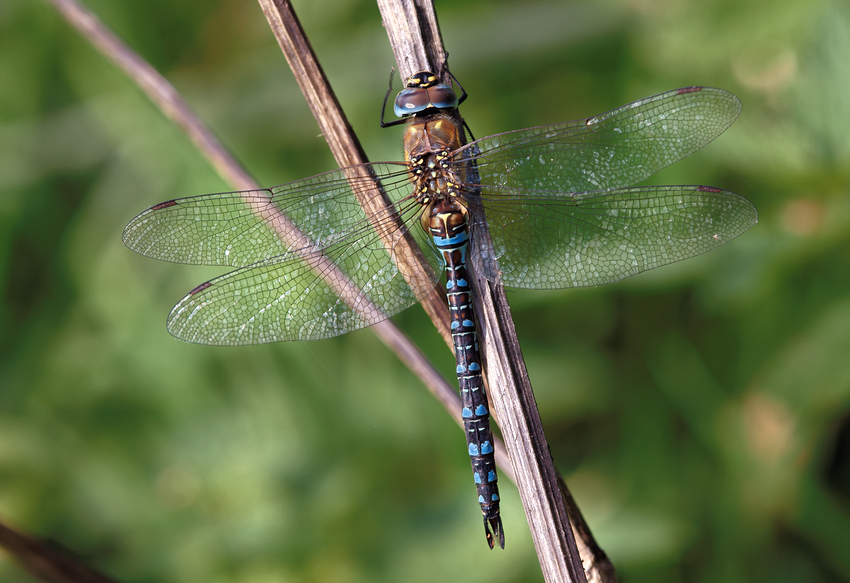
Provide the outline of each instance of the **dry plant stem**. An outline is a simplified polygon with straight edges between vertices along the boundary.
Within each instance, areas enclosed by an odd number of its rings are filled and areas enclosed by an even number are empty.
[[[588,583],[617,583],[617,576],[613,565],[605,552],[596,542],[584,518],[575,502],[562,477],[558,476],[559,484],[574,532],[577,536],[577,540]]]
[[[45,581],[60,583],[117,583],[117,580],[105,576],[85,566],[81,563],[55,547],[23,534],[5,525],[0,522],[0,546],[6,549],[9,554],[15,557],[20,566],[35,577]]]
[[[522,500],[546,581],[585,581],[585,575],[560,490],[559,479],[550,455],[502,286],[488,281],[473,272],[474,302],[481,329],[481,337],[489,390],[502,433],[508,446]],[[448,82],[446,56],[431,0],[377,0],[403,77],[421,70],[430,70],[443,74],[443,82]],[[593,548],[583,544],[585,552]],[[478,231],[475,236],[488,236]]]
[[[111,60],[131,78],[169,118],[180,127],[226,181],[239,190],[250,190],[258,188],[257,184],[229,153],[210,130],[200,119],[173,86],[169,83],[148,63],[126,45],[91,12],[73,0],[49,0],[66,19],[73,26],[105,56]]]

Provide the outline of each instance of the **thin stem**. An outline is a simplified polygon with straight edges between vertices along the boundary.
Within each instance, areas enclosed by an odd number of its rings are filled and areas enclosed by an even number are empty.
[[[86,566],[54,545],[47,544],[20,532],[0,522],[0,546],[16,559],[22,568],[41,580],[62,583],[117,583],[117,580],[108,577]]]
[[[524,508],[545,579],[549,581],[585,581],[585,572],[581,559],[585,556],[591,580],[608,581],[616,580],[600,574],[599,565],[611,565],[593,539],[571,496],[562,496],[561,487],[568,490],[554,467],[545,437],[503,288],[500,284],[488,281],[473,271],[474,302],[479,321],[485,368],[493,409],[508,448]],[[443,75],[443,82],[450,82],[447,60],[432,0],[377,0],[403,78],[424,69]],[[582,522],[577,532],[590,540],[579,538],[584,554],[580,556],[566,510],[565,500],[573,505],[570,515]],[[477,237],[489,237],[483,217],[473,217]],[[612,568],[603,570],[605,574],[614,572]]]
[[[164,114],[182,129],[199,150],[210,162],[222,178],[239,190],[251,190],[259,188],[257,184],[229,152],[172,85],[147,62],[125,44],[93,13],[74,0],[47,0],[94,46],[105,56],[123,70],[161,110]]]

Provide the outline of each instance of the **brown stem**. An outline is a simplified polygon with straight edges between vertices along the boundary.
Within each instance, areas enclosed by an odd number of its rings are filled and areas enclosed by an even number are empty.
[[[42,542],[0,523],[0,546],[16,559],[22,568],[41,580],[59,583],[117,583],[117,580],[108,577],[91,569],[56,546]]]
[[[617,580],[613,567],[594,540],[587,525],[552,462],[502,285],[474,275],[475,310],[479,317],[488,388],[499,425],[508,447],[521,497],[545,579],[549,581],[584,581],[586,573],[582,565],[583,558],[589,580],[611,583]],[[449,83],[447,53],[443,47],[435,12],[431,0],[377,0],[403,78],[421,70],[435,71],[443,75],[443,82]],[[569,515],[578,525],[575,532],[571,529],[565,501],[569,508]],[[479,229],[475,236],[489,236]]]

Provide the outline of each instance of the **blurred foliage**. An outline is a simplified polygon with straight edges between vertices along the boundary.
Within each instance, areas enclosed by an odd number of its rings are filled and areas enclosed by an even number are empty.
[[[120,244],[121,229],[136,212],[164,199],[229,189],[185,139],[118,71],[65,24],[46,2],[4,0],[0,13],[0,519],[65,545],[95,566],[127,582],[402,581],[539,581],[539,570],[515,488],[503,479],[507,551],[487,550],[461,432],[368,329],[328,341],[223,349],[181,344],[166,333],[163,319],[173,303],[216,270],[165,264],[138,257]],[[476,136],[588,116],[667,89],[696,84],[724,87],[741,97],[745,111],[732,129],[703,151],[653,177],[653,183],[707,184],[743,193],[760,209],[757,227],[718,251],[610,286],[558,292],[511,292],[512,305],[552,451],[601,544],[627,582],[781,583],[850,581],[850,95],[850,7],[843,1],[611,0],[596,2],[454,0],[437,4],[453,70],[471,96],[463,111]],[[91,0],[88,5],[175,84],[261,182],[271,186],[335,167],[256,3],[235,1],[129,2]],[[295,9],[372,160],[400,159],[400,130],[379,130],[378,111],[392,57],[375,4],[363,0],[299,1]],[[419,308],[394,318],[450,379],[454,361]],[[2,557],[0,582],[26,582],[31,578]]]

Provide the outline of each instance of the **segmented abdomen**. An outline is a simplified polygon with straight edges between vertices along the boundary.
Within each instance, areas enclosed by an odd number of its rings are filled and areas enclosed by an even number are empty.
[[[499,499],[493,442],[490,426],[487,396],[484,392],[474,315],[466,263],[466,254],[468,246],[468,220],[465,210],[453,199],[446,199],[431,207],[430,228],[434,242],[442,254],[446,266],[447,296],[451,325],[451,332],[456,355],[456,369],[460,392],[465,433],[480,505],[482,510],[488,543],[492,549],[495,541],[504,549],[504,535],[500,518]]]

